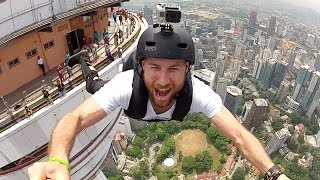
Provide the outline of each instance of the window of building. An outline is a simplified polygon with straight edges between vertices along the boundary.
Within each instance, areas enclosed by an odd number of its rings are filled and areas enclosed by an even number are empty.
[[[54,41],[52,40],[44,44],[44,46],[45,50],[50,49],[50,48],[55,46]]]
[[[20,62],[20,61],[18,57],[8,62],[9,69],[10,68],[12,68],[21,63]]]
[[[27,59],[29,59],[37,55],[38,53],[36,48],[34,49],[33,49],[27,52],[26,55]]]

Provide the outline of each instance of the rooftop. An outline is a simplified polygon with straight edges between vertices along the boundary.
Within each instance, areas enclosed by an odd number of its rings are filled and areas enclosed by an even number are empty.
[[[258,106],[268,106],[268,104],[266,100],[261,98],[259,99],[254,99],[254,103]]]
[[[275,133],[278,138],[279,139],[283,139],[287,137],[290,137],[291,135],[289,131],[287,130],[289,129],[284,128],[280,130]]]
[[[233,96],[237,96],[242,95],[242,90],[239,88],[235,86],[227,86],[227,92]]]

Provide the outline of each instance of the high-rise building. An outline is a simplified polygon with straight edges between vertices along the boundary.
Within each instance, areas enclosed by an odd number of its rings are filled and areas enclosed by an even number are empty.
[[[245,43],[247,41],[248,37],[248,29],[244,29],[243,32],[242,42]]]
[[[235,57],[240,57],[241,55],[242,49],[242,45],[241,44],[237,44],[235,50]]]
[[[283,104],[283,108],[284,107],[288,109],[295,110],[293,111],[298,111],[300,106],[300,104],[289,96],[286,96],[285,100]]]
[[[251,131],[253,130],[252,128],[259,126],[263,120],[263,118],[266,113],[268,109],[268,104],[266,100],[264,99],[254,99],[253,102],[251,109],[245,120],[244,118],[244,123],[243,123],[246,128]]]
[[[316,93],[320,90],[319,88],[320,86],[320,72],[317,71],[312,73],[312,76],[307,89],[303,94],[304,94],[301,101],[301,107],[306,110],[307,110],[313,101],[317,100],[318,102],[319,98],[320,97],[315,97]]]
[[[276,23],[276,17],[275,16],[271,16],[269,24],[268,34],[269,38],[271,35],[273,37],[275,35]]]
[[[226,91],[228,84],[229,86],[230,80],[225,78],[219,77],[217,79],[217,83],[215,92],[221,97],[223,103],[224,101],[226,96],[226,92],[228,91]]]
[[[272,51],[274,51],[276,46],[276,42],[274,37],[269,37],[268,42],[267,41],[268,45],[267,48],[271,50]]]
[[[246,101],[242,111],[241,116],[242,121],[246,121],[245,120],[247,117],[252,107],[253,103],[253,101],[248,101],[247,103]]]
[[[212,71],[208,69],[198,69],[200,70],[196,70],[192,71],[192,75],[200,80],[210,87],[210,88],[214,90],[215,88],[215,72]]]
[[[200,40],[199,38],[193,38],[194,45],[195,49],[195,62],[193,67],[195,71],[196,70],[201,69],[200,67],[201,67],[199,59],[199,50],[198,52],[199,48],[199,44]]]
[[[249,27],[255,27],[256,26],[257,18],[257,11],[252,11],[250,12]]]
[[[314,112],[315,109],[317,109],[315,108],[319,106],[320,92],[319,90],[318,90],[315,95],[315,96],[308,109],[307,110],[306,115],[310,118]]]
[[[277,60],[278,61],[282,60],[281,59],[281,54],[280,50],[275,50],[273,53],[273,59]]]
[[[271,84],[271,86],[278,89],[279,88],[281,83],[284,79],[286,73],[287,67],[287,63],[285,62],[277,62],[274,73]]]
[[[219,37],[223,37],[224,35],[224,28],[220,26],[218,26],[217,35]]]
[[[146,5],[145,5],[143,9],[144,13],[144,17],[149,25],[153,25],[153,20],[152,16],[153,14],[153,10]]]
[[[278,102],[281,103],[285,100],[286,97],[290,87],[290,83],[288,81],[284,80],[285,81],[282,81],[276,95],[276,97],[275,97]]]
[[[259,60],[255,61],[255,65],[253,75],[255,79],[260,80],[261,80],[261,79],[263,75],[263,71],[265,67],[267,62],[266,61],[262,59],[257,59]]]
[[[242,90],[235,86],[227,86],[227,91],[224,103],[225,107],[234,115],[236,115],[240,103],[242,98]]]
[[[268,143],[266,147],[266,152],[270,155],[272,153],[277,151],[284,146],[284,144],[286,141],[291,135],[287,128],[283,128],[275,133]]]
[[[222,53],[218,53],[216,61],[217,61],[216,70],[217,75],[216,73],[216,75],[219,77],[223,77],[225,69],[225,57]]]
[[[312,73],[309,66],[307,65],[305,65],[300,67],[297,77],[295,81],[294,89],[292,97],[292,99],[299,101],[300,101],[300,98],[304,92],[305,87],[306,87],[308,82],[311,77]]]
[[[273,80],[273,76],[275,71],[276,64],[277,64],[276,60],[272,59],[270,59],[266,64],[265,69],[264,67],[263,72],[261,78],[259,78],[262,84],[265,89],[269,88],[271,85],[271,81]]]
[[[316,71],[320,71],[320,54],[319,52],[316,56],[316,59],[314,63],[314,68]]]
[[[270,58],[272,57],[272,53],[271,49],[264,49],[264,51],[262,51],[261,55],[262,53],[262,57],[261,58],[265,61],[266,61]]]
[[[297,55],[295,50],[293,49],[291,49],[287,54],[286,59],[287,64],[288,62],[288,70],[291,70],[295,62],[296,56]]]

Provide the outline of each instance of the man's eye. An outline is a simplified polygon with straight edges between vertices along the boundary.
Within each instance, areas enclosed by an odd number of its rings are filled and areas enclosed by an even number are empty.
[[[170,71],[176,71],[180,69],[177,68],[169,68]]]

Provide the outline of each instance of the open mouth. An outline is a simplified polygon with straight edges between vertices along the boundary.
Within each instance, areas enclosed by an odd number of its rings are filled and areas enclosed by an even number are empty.
[[[166,90],[163,90],[155,89],[155,98],[159,100],[166,100],[170,95],[170,89]]]

